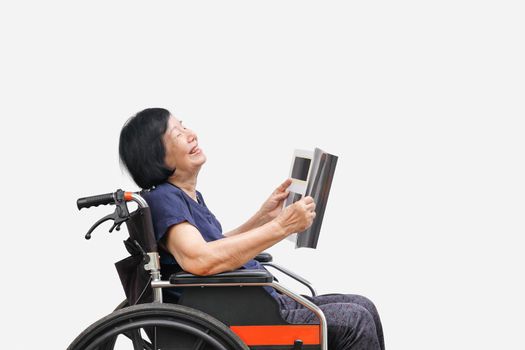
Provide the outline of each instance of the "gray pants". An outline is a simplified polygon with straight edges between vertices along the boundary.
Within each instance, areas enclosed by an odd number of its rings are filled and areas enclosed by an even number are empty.
[[[328,342],[329,350],[385,350],[382,326],[377,310],[373,303],[368,299],[362,296],[356,295],[334,294],[327,294],[314,297],[305,297],[320,307],[326,317],[328,326]],[[299,324],[310,324],[319,323],[318,319],[312,312],[289,297],[283,295],[279,295],[282,316],[287,322]]]

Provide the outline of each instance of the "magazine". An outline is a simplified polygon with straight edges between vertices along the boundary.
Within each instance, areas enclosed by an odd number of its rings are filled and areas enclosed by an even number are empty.
[[[311,226],[303,232],[290,235],[288,239],[296,243],[296,248],[305,247],[316,249],[319,237],[324,214],[338,158],[337,156],[328,153],[316,147],[313,152],[305,150],[295,150],[294,153],[290,170],[290,176],[292,183],[288,189],[290,192],[284,204],[286,207],[305,196],[312,196],[316,204],[316,216]]]

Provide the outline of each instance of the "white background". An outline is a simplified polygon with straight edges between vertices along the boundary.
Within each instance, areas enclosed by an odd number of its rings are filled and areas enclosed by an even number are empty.
[[[120,189],[137,189],[119,167],[117,152],[119,130],[128,117],[145,107],[165,106],[197,132],[208,160],[201,172],[198,187],[226,230],[248,218],[287,175],[294,148],[322,148],[340,156],[317,250],[294,250],[291,243],[283,242],[270,250],[276,261],[304,275],[322,291],[365,294],[375,302],[383,319],[387,349],[488,349],[523,348],[524,302],[522,237],[524,233],[525,191],[524,95],[525,91],[524,8],[520,1],[352,1],[342,2],[278,1],[122,2],[22,1],[0,4],[1,63],[0,67],[2,190],[2,343],[12,349],[64,349],[87,325],[110,312],[124,297],[112,263],[124,256],[123,233],[107,234],[107,225],[86,242],[82,235],[96,219],[107,213],[110,208],[76,211],[76,198]]]

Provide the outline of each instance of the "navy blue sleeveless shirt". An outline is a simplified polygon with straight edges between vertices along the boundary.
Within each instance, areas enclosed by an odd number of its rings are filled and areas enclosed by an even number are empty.
[[[164,248],[165,235],[172,226],[183,222],[187,222],[196,227],[206,242],[209,242],[225,238],[222,232],[222,228],[220,223],[206,205],[201,193],[197,190],[197,202],[178,187],[168,182],[158,185],[155,189],[142,194],[150,207],[155,235],[159,246],[160,261],[164,271],[174,272],[181,269],[174,257]],[[248,269],[265,269],[256,260],[250,260],[242,267]],[[173,296],[176,300],[181,293],[176,288],[169,288],[164,290],[164,293]],[[277,292],[272,288],[264,287],[272,296],[277,297]],[[163,278],[169,277],[163,273]]]

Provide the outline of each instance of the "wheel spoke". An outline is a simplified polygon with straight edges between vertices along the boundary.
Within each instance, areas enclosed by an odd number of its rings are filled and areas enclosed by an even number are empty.
[[[141,338],[140,331],[138,330],[135,330],[131,331],[131,338],[133,345],[134,350],[144,350],[142,336]]]
[[[199,338],[195,344],[194,349],[195,350],[200,350],[203,344],[204,343],[202,338],[200,338],[200,340]],[[209,329],[206,329],[204,332],[207,334],[209,334]]]
[[[153,350],[157,350],[157,327],[154,327],[153,334]]]

